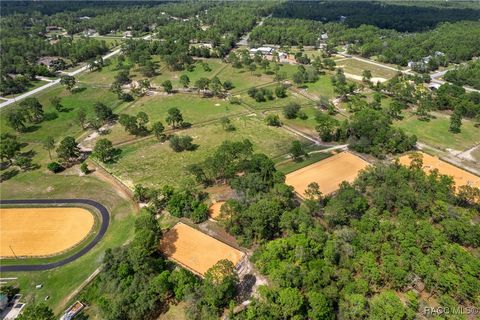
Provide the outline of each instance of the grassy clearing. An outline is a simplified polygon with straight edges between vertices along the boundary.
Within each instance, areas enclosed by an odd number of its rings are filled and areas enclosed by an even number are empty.
[[[318,133],[315,129],[317,125],[315,118],[316,114],[321,111],[313,106],[304,106],[301,110],[309,117],[305,120],[298,118],[292,119],[288,119],[284,117],[282,112],[280,111],[277,113],[280,115],[282,123],[289,126],[304,132],[308,134],[315,135],[315,137]],[[337,120],[342,121],[346,119],[345,117],[340,114],[334,116]]]
[[[292,172],[307,166],[311,164],[322,160],[327,158],[331,156],[331,154],[329,153],[324,153],[318,152],[320,153],[314,153],[309,155],[309,157],[300,161],[289,160],[284,162],[282,162],[276,165],[277,170],[281,171],[285,174]]]
[[[106,59],[106,64],[101,70],[83,73],[77,77],[77,78],[80,83],[91,84],[104,87],[109,89],[114,80],[115,76],[117,75],[120,70],[116,68],[118,63],[117,57],[113,57],[107,60]],[[130,67],[130,78],[135,81],[147,78],[141,74],[140,69],[127,59],[124,63],[125,66]],[[161,67],[160,62],[160,58],[157,56],[153,56],[152,61],[157,64],[157,70]]]
[[[87,118],[93,114],[93,107],[96,102],[101,102],[115,109],[121,105],[115,94],[106,89],[89,86],[83,86],[84,90],[76,93],[69,93],[63,86],[56,86],[41,92],[35,96],[44,107],[44,113],[47,118],[52,116],[52,120],[45,120],[38,124],[30,125],[29,131],[19,135],[20,141],[25,142],[41,143],[45,140],[47,136],[54,136],[57,142],[67,135],[77,136],[82,133],[81,125],[74,121],[79,108],[84,107],[87,114]],[[1,109],[0,114],[0,125],[2,128],[2,132],[14,132],[6,123],[6,116],[9,111],[19,106],[16,104]],[[50,99],[57,96],[63,100],[61,102],[64,107],[64,111],[58,113],[50,103]]]
[[[46,302],[57,313],[61,312],[67,302],[63,300],[77,287],[100,265],[105,249],[121,245],[132,236],[135,210],[132,202],[121,197],[107,184],[98,180],[93,176],[79,177],[76,169],[71,169],[66,172],[57,175],[46,173],[44,168],[20,174],[7,181],[2,183],[2,199],[29,198],[85,198],[95,200],[103,204],[109,209],[112,219],[108,230],[102,241],[88,253],[77,260],[60,268],[47,271],[33,272],[2,273],[1,277],[18,277],[17,283],[25,297],[27,301],[43,301],[46,296],[51,296]],[[34,287],[38,284],[43,284],[43,288],[39,290]]]
[[[201,96],[193,94],[178,94],[163,96],[160,95],[144,97],[138,100],[124,109],[119,113],[124,113],[134,115],[141,111],[145,112],[149,115],[150,125],[156,121],[160,121],[167,127],[165,120],[168,110],[173,107],[177,107],[182,113],[184,120],[193,124],[220,118],[224,116],[230,117],[247,111],[243,106],[231,104],[227,101],[216,98],[204,98]],[[123,141],[132,139],[134,137],[127,133],[121,125],[117,124],[111,128],[110,133],[102,137],[109,138],[113,143],[118,143]]]
[[[348,73],[359,76],[362,76],[362,72],[365,70],[370,70],[373,77],[378,77],[386,79],[390,79],[396,75],[396,71],[386,68],[377,65],[354,59],[347,59],[338,62],[336,66],[343,68],[346,73]]]
[[[462,119],[461,133],[455,134],[449,131],[449,125],[450,121],[448,116],[444,114],[435,113],[436,118],[432,119],[428,122],[418,120],[417,116],[407,114],[404,119],[396,123],[397,126],[404,129],[407,133],[416,135],[419,141],[424,142],[438,148],[444,149],[449,148],[457,150],[464,150],[475,145],[480,143],[480,128],[475,127],[473,121]]]
[[[277,83],[273,85],[270,85],[265,87],[273,92],[275,99],[262,102],[257,102],[246,93],[248,92],[243,92],[238,95],[241,99],[244,102],[248,105],[253,107],[259,110],[266,110],[274,108],[282,107],[290,103],[297,103],[301,105],[309,105],[313,104],[312,102],[299,94],[295,92],[288,90],[287,93],[287,97],[283,98],[279,98],[275,96],[275,88],[277,87]]]
[[[177,186],[181,183],[183,178],[187,177],[186,168],[189,164],[197,163],[208,157],[211,152],[225,140],[239,141],[247,138],[253,143],[255,152],[262,152],[274,158],[287,152],[293,140],[298,139],[294,135],[280,128],[269,127],[256,117],[243,116],[232,121],[236,128],[234,132],[227,132],[218,124],[213,124],[201,127],[185,130],[178,134],[191,135],[198,146],[197,150],[178,153],[173,152],[169,146],[168,142],[162,144],[153,139],[135,143],[122,148],[122,155],[118,162],[107,166],[108,171],[119,177],[125,184],[132,186],[139,183],[144,185],[158,187],[165,184]],[[138,170],[139,166],[143,170]]]
[[[253,73],[244,68],[235,68],[230,65],[228,65],[217,75],[222,81],[227,80],[231,80],[234,86],[232,91],[233,93],[248,89],[252,87],[262,85],[268,83],[273,82],[273,76],[261,73],[262,70],[259,69]]]
[[[151,82],[153,85],[160,86],[162,82],[166,80],[170,80],[175,88],[181,87],[179,80],[181,75],[185,74],[189,77],[190,81],[190,86],[194,86],[196,81],[203,77],[211,79],[218,73],[225,64],[219,59],[204,59],[200,60],[197,60],[192,71],[183,70],[181,71],[172,71],[166,68],[162,68],[162,70],[158,76],[152,78]],[[202,62],[207,63],[211,70],[207,71],[203,68]],[[221,81],[229,80],[233,81],[234,79],[222,77],[219,77]],[[164,63],[160,62],[160,66],[164,66]]]
[[[320,76],[319,80],[313,83],[309,83],[305,84],[305,89],[307,93],[313,94],[319,96],[325,96],[329,98],[330,99],[335,97],[336,95],[334,91],[334,89],[331,82],[331,77],[328,73],[324,75],[320,75]]]
[[[165,122],[168,110],[173,107],[177,107],[182,113],[184,120],[191,123],[196,123],[225,116],[233,115],[245,111],[245,108],[239,105],[231,104],[225,100],[217,98],[204,98],[200,95],[192,94],[183,94],[180,93],[172,95],[164,96],[158,95],[154,96],[144,97],[138,100],[133,104],[122,110],[121,112],[134,115],[141,111],[146,112],[150,118],[150,122],[159,121]]]

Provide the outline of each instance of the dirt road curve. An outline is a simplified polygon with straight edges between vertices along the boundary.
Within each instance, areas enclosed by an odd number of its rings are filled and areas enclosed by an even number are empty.
[[[110,218],[108,210],[101,204],[95,201],[87,199],[27,199],[25,200],[0,200],[0,205],[56,205],[67,204],[71,205],[80,204],[91,206],[98,210],[101,216],[101,225],[99,230],[92,241],[71,256],[69,256],[62,260],[50,263],[30,265],[8,265],[2,266],[0,261],[0,272],[40,271],[42,271],[51,269],[65,265],[81,257],[93,248],[104,236],[108,228]]]

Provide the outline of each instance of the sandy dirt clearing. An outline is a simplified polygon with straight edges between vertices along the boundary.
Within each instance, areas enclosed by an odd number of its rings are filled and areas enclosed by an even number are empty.
[[[15,255],[19,257],[32,257],[49,256],[58,254],[74,246],[83,240],[91,231],[94,225],[94,215],[89,211],[82,208],[0,208],[0,256],[11,258]]]
[[[164,235],[159,247],[165,256],[191,271],[199,275],[204,276],[208,269],[214,265],[219,261],[223,259],[228,259],[236,266],[245,254],[241,251],[236,249],[228,245],[193,228],[182,223],[178,223]]]
[[[442,160],[437,157],[432,156],[423,152],[419,152],[422,156],[423,160],[423,169],[428,172],[434,169],[438,169],[439,173],[446,175],[452,176],[454,180],[456,187],[467,185],[474,187],[480,188],[480,177],[461,169]],[[408,154],[399,158],[400,163],[404,165],[410,165],[411,160]]]
[[[219,201],[212,204],[209,209],[209,215],[212,219],[216,220],[220,217],[221,211],[221,206],[226,202],[224,201]]]
[[[320,188],[320,190],[325,196],[337,190],[341,182],[345,181],[349,182],[353,182],[361,170],[367,167],[369,163],[349,152],[342,152],[326,159],[310,165],[286,175],[286,184],[293,186],[296,193],[303,198],[304,192],[309,184],[313,182],[317,182]]]

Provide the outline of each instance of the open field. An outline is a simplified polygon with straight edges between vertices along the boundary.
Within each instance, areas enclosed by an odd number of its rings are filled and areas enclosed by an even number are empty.
[[[406,115],[405,119],[394,123],[395,125],[404,129],[407,133],[416,135],[419,141],[424,142],[438,148],[443,149],[449,148],[457,150],[464,150],[480,143],[480,128],[475,127],[474,122],[462,118],[461,133],[455,134],[449,131],[449,127],[450,121],[448,116],[440,113],[435,113],[436,118],[432,119],[427,122],[418,120],[417,116],[410,116]]]
[[[181,75],[185,74],[189,77],[190,81],[190,86],[194,86],[196,81],[203,77],[210,79],[222,69],[225,65],[220,59],[198,59],[194,65],[194,69],[191,71],[186,70],[178,71],[172,71],[167,68],[161,68],[160,75],[153,77],[151,81],[152,85],[159,86],[166,80],[170,80],[174,88],[180,88],[182,87],[179,81]],[[218,76],[223,83],[226,80],[234,81],[234,79]],[[210,71],[204,69],[202,62],[208,64]],[[161,67],[165,64],[160,61],[160,65]]]
[[[277,112],[281,117],[282,123],[313,136],[318,136],[318,133],[315,128],[319,125],[315,119],[317,112],[324,112],[326,111],[321,111],[317,108],[313,106],[304,106],[300,109],[307,115],[307,119],[294,118],[296,119],[288,119],[284,117],[282,112]],[[346,117],[338,113],[333,117],[340,121],[346,120]]]
[[[121,157],[117,163],[106,165],[108,171],[119,177],[127,186],[132,187],[137,183],[157,187],[167,184],[178,186],[185,177],[189,176],[185,169],[188,165],[201,162],[207,157],[225,140],[241,141],[248,138],[253,144],[255,152],[260,152],[272,157],[280,156],[288,152],[292,141],[298,139],[295,135],[280,128],[267,126],[262,120],[256,117],[241,116],[240,118],[231,118],[233,124],[237,129],[232,132],[226,132],[219,123],[211,124],[180,131],[178,135],[190,135],[193,139],[193,143],[199,145],[195,151],[174,152],[169,146],[168,142],[160,143],[154,138],[130,144],[123,147]]]
[[[37,142],[42,143],[49,136],[53,136],[58,143],[66,135],[77,136],[83,133],[80,124],[75,120],[78,110],[82,107],[84,107],[88,118],[93,115],[94,103],[101,102],[115,109],[123,103],[117,99],[115,94],[104,88],[98,88],[86,85],[78,92],[70,93],[62,86],[56,86],[41,92],[35,96],[43,106],[45,119],[42,123],[36,124],[29,124],[27,131],[19,135],[19,140],[23,142]],[[6,115],[13,108],[19,107],[15,104],[1,109],[0,114],[0,125],[3,132],[15,132],[6,124]],[[64,109],[60,112],[56,111],[49,100],[55,96],[60,97]]]
[[[249,89],[251,87],[273,82],[273,76],[260,73],[264,70],[258,70],[253,73],[244,68],[234,68],[229,63],[218,75],[221,81],[231,80],[234,86],[231,93],[236,93],[236,92]]]
[[[456,187],[467,185],[473,187],[480,188],[480,177],[477,176],[459,168],[444,161],[438,158],[422,152],[419,153],[422,155],[423,165],[423,169],[427,172],[436,169],[442,174],[452,176]],[[399,158],[400,163],[404,165],[410,165],[411,160],[408,154]]]
[[[118,62],[117,57],[112,57],[106,61],[106,64],[101,70],[82,73],[77,77],[79,82],[83,84],[89,84],[103,87],[109,89],[119,71],[120,71],[117,67]],[[123,65],[130,68],[130,79],[135,80],[145,79],[146,77],[141,74],[139,68],[135,67],[132,62],[126,59]],[[156,63],[161,69],[160,58],[157,56],[153,56],[152,61]]]
[[[308,83],[304,85],[307,93],[315,95],[319,97],[321,96],[325,96],[329,98],[330,99],[336,96],[335,91],[334,93],[334,88],[331,82],[331,76],[330,74],[326,74],[324,75],[320,75],[319,80],[313,83]]]
[[[317,182],[320,188],[320,190],[325,196],[337,190],[342,181],[352,182],[356,177],[360,171],[368,166],[369,163],[349,152],[343,152],[326,159],[318,162],[286,175],[286,184],[293,186],[295,191],[299,196],[303,197],[304,192],[309,184],[313,182]]]
[[[7,257],[11,258],[15,256],[20,257],[45,256],[54,255],[69,249],[79,243],[87,236],[94,226],[94,217],[88,210],[81,208],[2,208],[0,211],[0,257]]]
[[[283,98],[279,98],[275,96],[275,88],[277,87],[277,83],[273,85],[269,85],[264,88],[271,90],[275,98],[273,100],[269,100],[262,102],[258,102],[253,98],[248,95],[247,92],[243,92],[235,96],[240,97],[242,101],[258,110],[263,110],[275,108],[280,108],[285,106],[290,103],[297,103],[301,105],[312,105],[312,102],[301,95],[297,93],[287,89],[287,96]]]
[[[146,96],[137,100],[130,105],[122,109],[120,113],[135,115],[141,111],[145,112],[149,117],[149,126],[158,121],[162,122],[168,129],[168,125],[165,121],[169,108],[176,107],[181,111],[184,121],[196,124],[200,122],[218,119],[224,116],[231,117],[247,111],[243,106],[235,104],[231,104],[227,101],[217,98],[203,98],[202,96],[193,94],[184,94],[179,93],[172,95],[164,95]],[[114,143],[117,143],[134,138],[118,123],[111,128],[110,133],[101,137],[107,138]]]
[[[203,277],[208,270],[219,261],[223,259],[228,259],[235,265],[242,259],[244,253],[218,240],[182,223],[178,223],[163,236],[159,247],[165,256],[191,271]]]
[[[379,80],[382,81],[390,79],[396,75],[396,71],[373,64],[370,63],[349,58],[349,59],[342,60],[337,62],[337,67],[343,68],[345,73],[348,73],[357,76],[359,76],[361,81],[362,75],[363,70],[370,70],[372,74],[372,80],[370,81],[375,82]]]
[[[209,208],[209,214],[210,218],[214,219],[218,219],[220,216],[221,212],[221,208],[225,201],[220,201],[213,203]]]

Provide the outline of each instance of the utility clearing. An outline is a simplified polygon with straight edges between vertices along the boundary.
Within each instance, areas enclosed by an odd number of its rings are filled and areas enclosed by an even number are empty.
[[[63,208],[0,208],[0,257],[4,258],[37,257],[53,256],[63,252],[71,248],[79,243],[87,237],[94,227],[95,221],[93,214],[89,211],[82,208],[67,207]]]
[[[294,187],[295,192],[301,197],[303,198],[305,191],[310,183],[315,182],[319,185],[322,194],[327,195],[332,193],[338,190],[339,186],[343,181],[352,182],[354,181],[360,171],[368,166],[368,162],[349,152],[342,152],[333,156],[300,169],[286,175],[286,184]]]
[[[245,254],[241,251],[230,246],[187,225],[179,222],[164,235],[160,243],[160,250],[166,257],[185,268],[203,277],[209,268],[213,266],[219,261],[225,259],[229,260],[236,266],[241,261]]]

